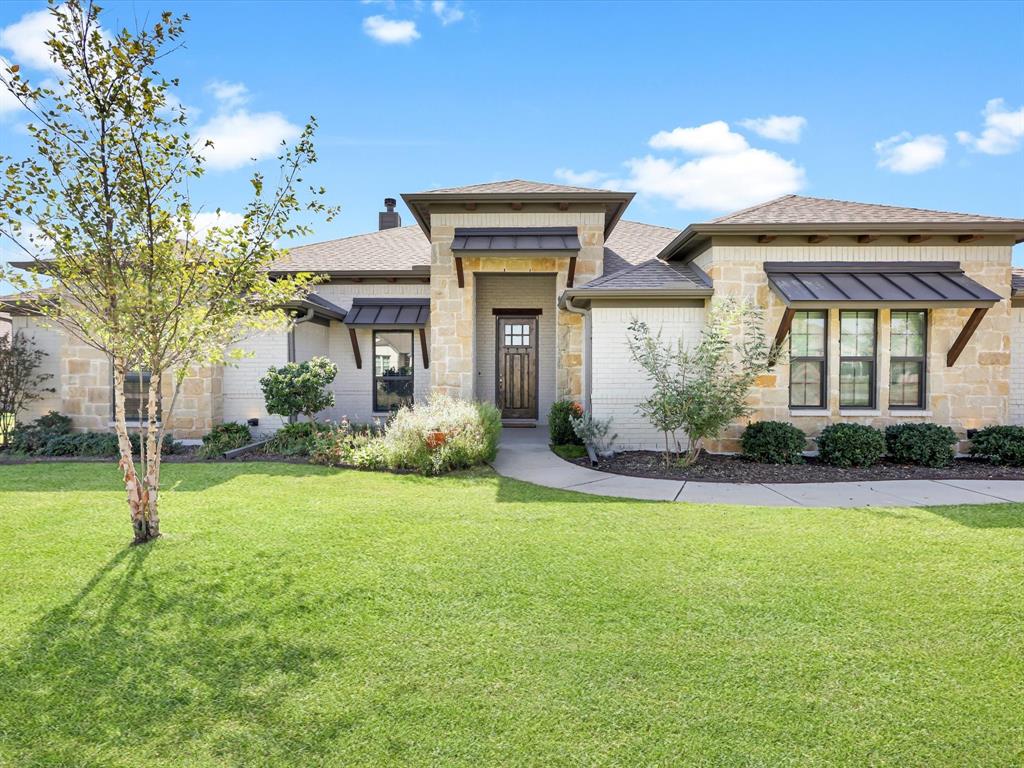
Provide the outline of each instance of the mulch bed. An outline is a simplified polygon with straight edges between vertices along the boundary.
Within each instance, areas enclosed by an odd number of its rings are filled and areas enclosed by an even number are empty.
[[[631,476],[707,482],[752,483],[793,483],[931,479],[1024,480],[1024,468],[994,466],[982,461],[968,458],[956,459],[951,466],[938,469],[893,463],[886,461],[871,467],[845,469],[824,464],[811,457],[802,465],[776,465],[756,463],[737,456],[702,454],[695,464],[685,468],[675,463],[665,467],[663,453],[648,451],[632,451],[617,454],[611,459],[600,460],[596,469],[606,472]],[[589,461],[585,458],[572,462],[589,468]]]

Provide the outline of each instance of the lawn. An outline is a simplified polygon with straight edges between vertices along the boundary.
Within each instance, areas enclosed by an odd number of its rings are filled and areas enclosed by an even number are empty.
[[[134,549],[113,464],[44,464],[0,467],[0,766],[616,765],[861,766],[1021,765],[1024,747],[1024,506],[878,510],[785,510],[627,502],[543,489],[481,473],[439,479],[346,472],[301,465],[243,464],[166,465],[162,540]]]

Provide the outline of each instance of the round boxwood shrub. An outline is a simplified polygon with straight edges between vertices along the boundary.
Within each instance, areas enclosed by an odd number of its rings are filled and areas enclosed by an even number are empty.
[[[583,445],[582,441],[576,434],[571,421],[571,417],[581,417],[582,409],[579,404],[567,399],[563,399],[552,404],[548,418],[550,442],[554,445]]]
[[[971,454],[987,460],[994,465],[1024,466],[1024,427],[1004,425],[987,427],[976,432],[972,438]]]
[[[932,423],[903,423],[885,427],[885,437],[888,454],[893,461],[906,464],[914,464],[929,467],[946,467],[954,460],[954,447],[957,441],[957,436],[951,428]]]
[[[741,440],[743,455],[749,459],[762,463],[777,464],[798,464],[804,461],[802,453],[806,444],[806,436],[800,429],[789,423],[777,421],[764,421],[753,423],[747,426],[742,435]]]
[[[870,466],[881,460],[886,452],[885,439],[881,431],[866,425],[851,423],[832,424],[824,429],[817,439],[820,458],[824,463],[840,467],[857,467]]]

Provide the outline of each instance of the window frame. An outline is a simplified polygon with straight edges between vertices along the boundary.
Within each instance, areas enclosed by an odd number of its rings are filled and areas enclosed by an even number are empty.
[[[839,310],[839,379],[838,386],[839,408],[847,411],[854,410],[870,411],[878,409],[878,351],[879,313],[877,309],[854,309]],[[842,354],[842,317],[844,313],[870,313],[873,317],[872,356],[851,356]],[[848,405],[843,403],[842,366],[843,362],[869,362],[871,366],[870,371],[869,404],[865,405]]]
[[[791,323],[789,337],[789,348],[790,352],[789,363],[788,402],[790,410],[823,410],[829,408],[828,398],[829,390],[828,384],[829,366],[829,335],[830,313],[828,309],[811,309],[807,310],[797,310],[793,319],[799,314],[815,314],[820,313],[824,318],[823,350],[821,356],[792,356],[792,344],[793,336]],[[819,405],[794,405],[793,400],[792,376],[795,362],[813,362],[820,363],[821,371]]]
[[[151,371],[136,369],[125,371],[125,391],[128,392],[130,384],[140,391],[140,402],[142,407],[133,411],[128,409],[129,397],[125,397],[125,422],[129,424],[140,425],[146,422],[148,410],[148,390],[152,375]],[[110,368],[111,395],[110,399],[111,409],[111,422],[116,421],[117,395],[114,383],[114,373],[112,362]],[[157,423],[162,422],[162,392],[158,392],[158,409],[160,413],[160,418]]]
[[[372,328],[371,333],[372,373],[371,380],[373,413],[393,413],[399,408],[382,408],[378,403],[378,381],[389,380],[409,380],[410,386],[409,407],[415,403],[415,330],[403,328]],[[376,350],[378,333],[397,333],[408,334],[410,341],[410,372],[408,376],[377,376],[377,355]]]
[[[930,314],[928,309],[902,309],[890,311],[889,329],[890,333],[890,352],[889,401],[888,406],[890,410],[925,410],[927,402],[929,336]],[[892,353],[893,324],[891,316],[895,313],[916,313],[924,315],[922,352],[920,356],[897,356]],[[893,364],[900,362],[920,362],[920,380],[918,390],[918,405],[897,405],[892,403],[892,376]]]

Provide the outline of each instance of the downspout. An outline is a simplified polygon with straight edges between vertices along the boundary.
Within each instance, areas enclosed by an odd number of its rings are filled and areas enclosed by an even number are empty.
[[[591,317],[589,309],[580,308],[573,304],[573,297],[563,295],[563,308],[567,311],[582,316],[584,324],[583,363],[583,379],[582,383],[584,408],[587,412],[591,412],[591,357],[592,340]]]
[[[314,315],[314,308],[308,308],[303,316],[293,318],[292,324],[288,331],[287,342],[287,362],[291,363],[296,362],[295,331],[295,326],[313,319]],[[297,417],[293,415],[288,418],[289,424],[293,424],[297,422]]]

